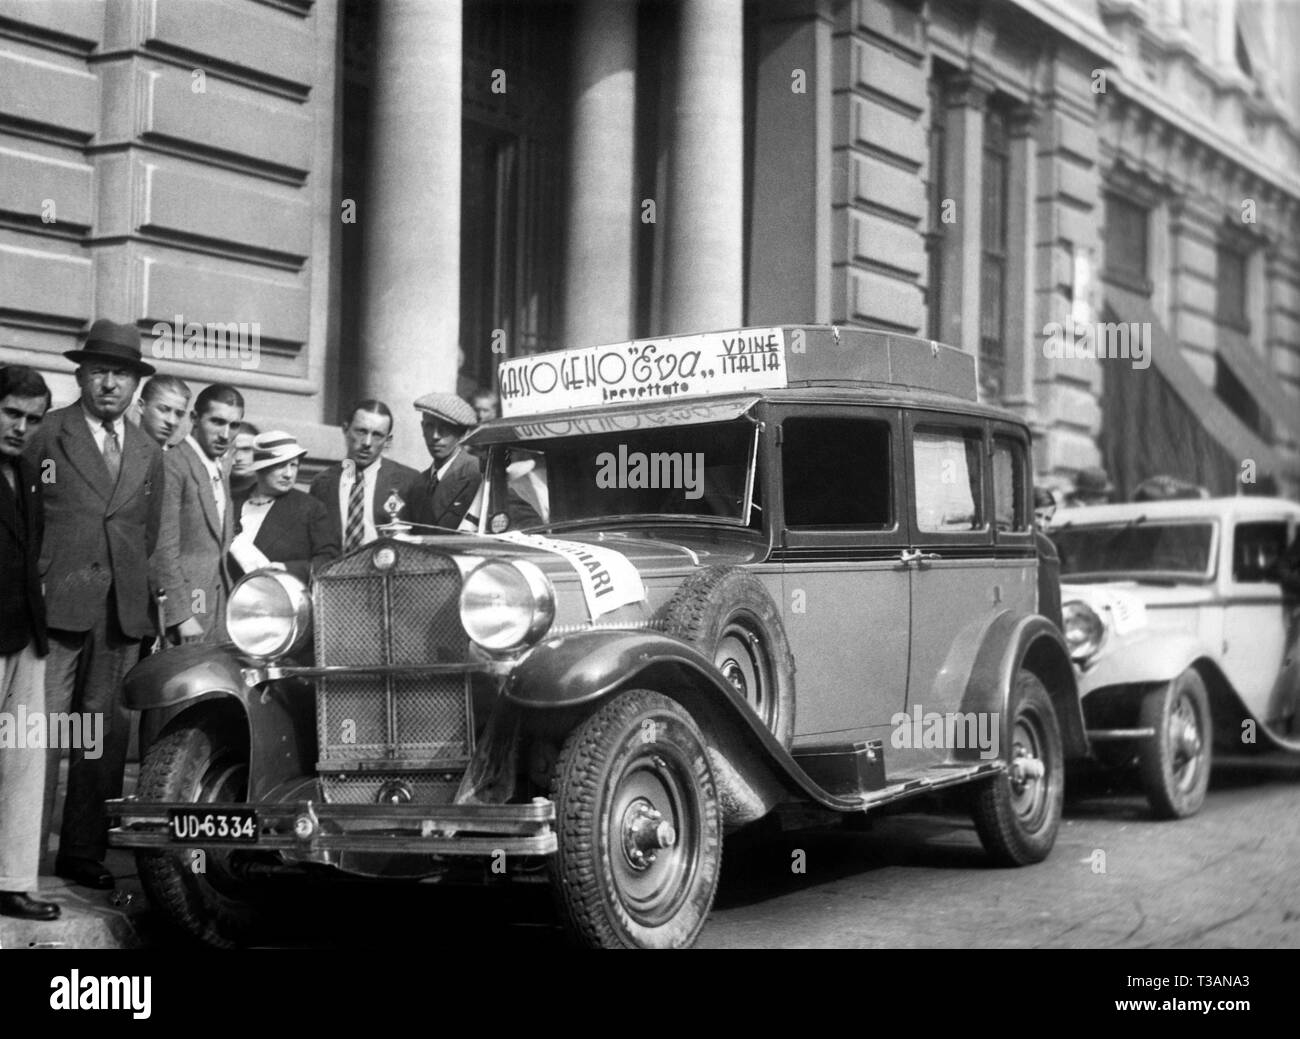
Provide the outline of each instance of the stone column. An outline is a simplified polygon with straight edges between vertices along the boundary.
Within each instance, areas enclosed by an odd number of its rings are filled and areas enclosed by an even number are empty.
[[[582,0],[577,13],[577,33],[574,45],[574,76],[576,85],[569,159],[569,201],[565,274],[564,347],[581,347],[619,341],[631,336],[633,325],[633,228],[640,211],[634,192],[636,64],[636,5],[630,0]]]
[[[395,418],[392,457],[420,468],[429,462],[412,405],[415,398],[431,391],[455,392],[458,369],[462,54],[462,4],[411,0],[386,0],[378,8],[368,195],[356,217],[364,226],[365,247],[359,395],[380,398],[392,408]]]
[[[792,5],[786,0],[769,0],[760,7],[754,122],[754,154],[762,157],[753,168],[746,323],[830,322],[832,315],[833,234],[832,224],[834,152],[832,59],[834,16],[826,0]]]
[[[665,267],[664,334],[677,334],[740,325],[743,317],[743,0],[683,0],[680,11],[675,113],[672,137],[668,196],[656,217],[666,236]]]
[[[941,286],[942,341],[978,356],[979,344],[983,139],[983,122],[990,86],[963,75],[945,84],[943,102],[945,110],[945,187],[955,205],[954,222],[946,227]]]
[[[1005,376],[1002,403],[1028,420],[1035,418],[1034,377],[1037,355],[1041,348],[1041,329],[1035,322],[1034,276],[1036,229],[1035,211],[1037,204],[1037,148],[1034,136],[1036,112],[1031,105],[1020,105],[1012,113],[1010,121],[1010,160],[1007,223],[1008,253],[1005,324]]]

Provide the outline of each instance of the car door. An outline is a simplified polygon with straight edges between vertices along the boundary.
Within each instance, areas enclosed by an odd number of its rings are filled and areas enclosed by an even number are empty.
[[[1300,737],[1300,727],[1287,724],[1297,708],[1295,690],[1283,687],[1296,681],[1292,675],[1285,684],[1278,681],[1286,645],[1288,613],[1283,597],[1278,564],[1288,543],[1288,517],[1279,509],[1277,516],[1263,516],[1227,525],[1219,557],[1224,560],[1222,669],[1226,678],[1253,715],[1273,730],[1286,725],[1285,737]]]
[[[906,695],[909,646],[909,575],[900,555],[906,547],[901,418],[898,409],[845,405],[820,405],[815,409],[788,405],[773,409],[779,459],[779,534],[774,556],[781,561],[787,634],[796,663],[796,747],[841,743],[872,737],[887,738],[892,716],[902,709]]]
[[[999,468],[1000,495],[992,487],[994,441],[983,420],[969,416],[909,413],[906,420],[911,594],[911,651],[906,710],[913,765],[932,765],[946,760],[993,756],[997,719],[960,717],[965,687],[988,625],[1003,611],[1033,612],[1036,601],[1035,571],[1023,440],[1002,430],[996,440],[1004,462]],[[997,545],[990,512],[996,508],[999,522],[1005,525]],[[932,716],[943,720],[943,740],[936,739]]]

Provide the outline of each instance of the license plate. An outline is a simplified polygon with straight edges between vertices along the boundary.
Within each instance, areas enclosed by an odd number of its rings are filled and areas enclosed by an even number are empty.
[[[209,812],[185,810],[168,810],[168,833],[170,841],[189,843],[256,843],[260,837],[257,814],[254,810],[234,809],[218,812]]]

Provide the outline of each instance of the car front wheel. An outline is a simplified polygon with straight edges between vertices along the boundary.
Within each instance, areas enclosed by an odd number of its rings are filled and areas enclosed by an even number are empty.
[[[581,944],[603,948],[682,948],[692,944],[705,922],[715,894],[720,870],[722,843],[720,808],[703,736],[688,712],[669,697],[645,689],[619,693],[576,728],[568,737],[555,764],[551,789],[557,812],[558,850],[552,865],[553,888],[562,923]]]
[[[1201,808],[1207,791],[1211,760],[1212,732],[1208,696],[1203,680],[1195,669],[1189,668],[1172,681],[1150,689],[1143,696],[1140,715],[1142,727],[1155,729],[1155,734],[1144,742],[1139,755],[1139,768],[1144,790],[1155,816],[1164,819],[1189,817]]]
[[[136,857],[141,881],[152,905],[175,928],[206,946],[234,948],[245,938],[253,922],[253,908],[244,896],[243,886],[231,869],[228,854],[208,849],[177,848],[173,851],[138,851]],[[140,774],[136,796],[147,802],[217,803],[244,802],[247,792],[248,760],[240,742],[209,716],[170,730],[149,747]]]
[[[1053,847],[1062,812],[1064,787],[1064,767],[1062,742],[1055,710],[1045,687],[1035,675],[1022,669],[1017,675],[1011,698],[1011,717],[1004,731],[1011,744],[1004,756],[1006,769],[976,789],[971,813],[985,850],[1001,865],[1020,866],[1044,860]]]

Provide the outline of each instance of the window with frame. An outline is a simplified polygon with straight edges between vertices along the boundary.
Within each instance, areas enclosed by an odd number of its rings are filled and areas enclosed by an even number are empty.
[[[980,381],[985,397],[1000,399],[1004,379],[1006,290],[1008,259],[1008,210],[1010,158],[1010,139],[1007,112],[991,102],[985,114],[982,171],[980,342]]]
[[[915,484],[915,513],[918,530],[929,533],[951,533],[977,531],[985,527],[980,462],[983,440],[980,431],[918,426],[913,434],[912,443]]]
[[[1233,535],[1233,581],[1241,583],[1281,583],[1280,562],[1287,546],[1287,523],[1279,521],[1263,521],[1238,524]]]
[[[894,525],[893,486],[889,424],[881,420],[853,418],[816,418],[795,416],[782,423],[782,459],[785,524],[788,528],[830,531],[891,529]]]
[[[1104,199],[1103,243],[1105,252],[1105,271],[1108,278],[1142,294],[1149,294],[1152,288],[1149,273],[1149,238],[1150,210],[1141,204],[1112,192],[1105,192]]]
[[[1248,334],[1250,327],[1247,309],[1247,279],[1248,257],[1245,251],[1222,242],[1217,249],[1217,263],[1216,286],[1217,292],[1216,315],[1218,322]]]
[[[1000,532],[1023,532],[1029,529],[1025,505],[1025,454],[1021,442],[1008,437],[994,437],[992,472],[994,499],[994,521],[996,530]]]

